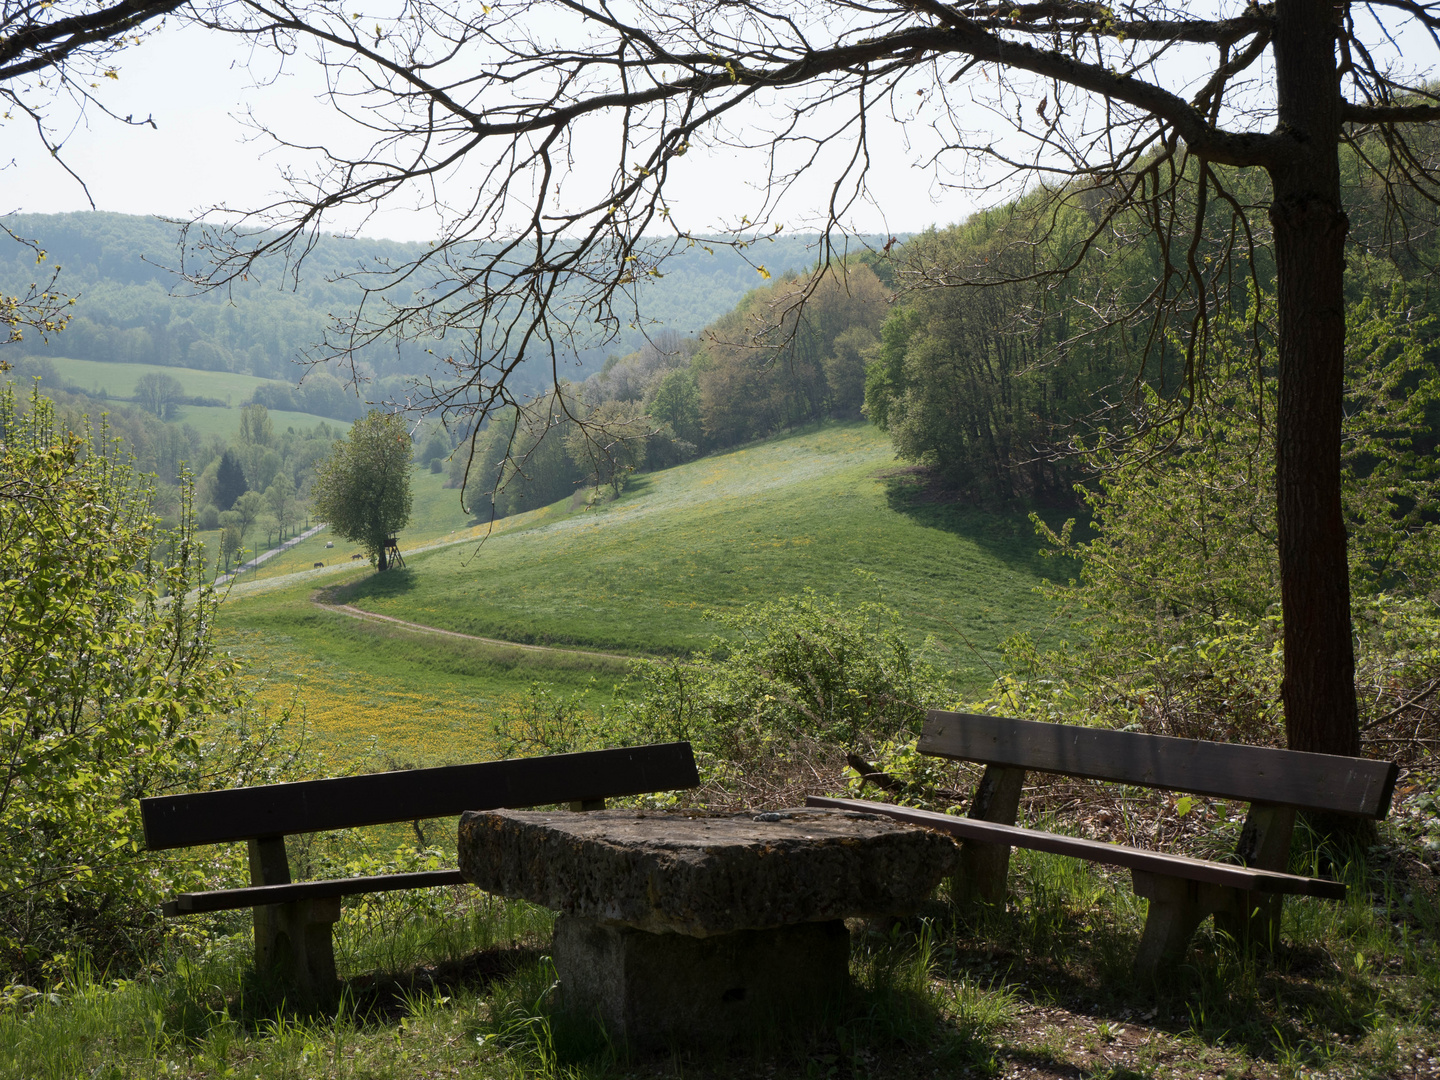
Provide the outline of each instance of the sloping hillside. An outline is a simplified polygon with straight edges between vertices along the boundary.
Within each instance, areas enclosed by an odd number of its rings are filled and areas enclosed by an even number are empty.
[[[579,497],[503,520],[491,533],[459,515],[457,491],[440,489],[438,475],[416,475],[416,517],[400,539],[408,567],[382,575],[349,560],[353,546],[322,532],[236,588],[220,613],[223,638],[266,681],[260,696],[280,706],[298,692],[313,732],[338,761],[379,752],[420,763],[473,758],[497,716],[521,715],[536,704],[529,688],[537,684],[562,697],[581,692],[587,709],[613,701],[625,660],[569,651],[566,647],[622,654],[679,655],[706,643],[719,628],[705,614],[812,588],[852,603],[879,598],[899,610],[915,641],[935,660],[959,670],[968,691],[982,690],[1005,637],[1027,629],[1046,641],[1049,606],[1033,592],[1043,568],[1028,520],[915,501],[883,435],[861,423],[832,423],[638,478],[619,501],[592,510]],[[438,634],[347,615],[337,604],[452,633]],[[562,648],[534,650],[458,637],[454,633]]]
[[[414,555],[403,573],[368,576],[341,591],[344,600],[367,610],[462,632],[526,643],[559,643],[630,653],[681,654],[703,644],[716,628],[704,613],[813,588],[854,602],[879,598],[900,610],[918,643],[931,634],[952,650],[948,661],[979,674],[1008,635],[1044,624],[1048,608],[1033,592],[1042,572],[1033,531],[1022,515],[1005,516],[917,502],[896,469],[886,437],[863,423],[830,424],[637,478],[618,501],[595,509],[577,508],[578,498],[523,516],[487,540]]]

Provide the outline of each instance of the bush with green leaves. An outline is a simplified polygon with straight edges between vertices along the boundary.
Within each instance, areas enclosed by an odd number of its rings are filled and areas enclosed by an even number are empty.
[[[1081,632],[1077,643],[1044,653],[1023,637],[1009,643],[1010,674],[997,685],[989,706],[1059,720],[1128,726],[1178,736],[1255,743],[1284,743],[1280,700],[1281,634],[1274,496],[1273,384],[1241,350],[1213,358],[1209,391],[1183,423],[1127,433],[1087,454],[1098,483],[1082,492],[1092,514],[1092,538],[1077,541],[1069,524],[1057,534],[1034,519],[1054,555],[1078,566],[1078,578],[1049,590]],[[1365,303],[1353,309],[1345,422],[1344,503],[1350,547],[1357,672],[1364,736],[1384,757],[1424,751],[1424,745],[1395,733],[1440,687],[1440,621],[1434,608],[1440,552],[1440,478],[1429,445],[1429,416],[1440,399],[1440,376],[1429,340],[1434,328],[1411,317],[1398,295],[1385,312]]]
[[[151,510],[151,487],[99,437],[60,429],[49,401],[34,394],[22,413],[9,386],[0,391],[0,975],[34,981],[81,952],[99,969],[120,972],[143,963],[162,931],[157,904],[166,887],[191,885],[223,871],[227,856],[212,853],[186,858],[161,858],[144,853],[136,799],[167,792],[265,781],[289,763],[276,747],[282,728],[257,717],[238,680],[236,662],[214,647],[213,623],[218,597],[204,581],[203,554],[187,511],[174,529],[162,530]]]
[[[918,657],[903,632],[896,612],[875,601],[850,609],[809,589],[805,593],[711,615],[731,632],[686,661],[639,661],[631,671],[633,695],[625,722],[646,739],[686,739],[702,752],[725,761],[743,763],[765,753],[768,745],[811,741],[864,755],[889,740],[917,734],[926,710],[951,704],[957,694],[946,673]]]

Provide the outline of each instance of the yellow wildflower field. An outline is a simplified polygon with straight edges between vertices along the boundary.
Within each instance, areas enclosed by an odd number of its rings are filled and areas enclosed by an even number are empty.
[[[313,749],[324,757],[324,771],[373,770],[458,763],[497,756],[514,721],[534,701],[535,684],[545,684],[556,699],[579,697],[584,710],[606,706],[624,669],[624,660],[539,651],[415,633],[401,627],[360,621],[314,607],[307,587],[278,602],[274,595],[226,603],[220,626],[222,646],[245,658],[258,701],[272,712],[293,704]]]

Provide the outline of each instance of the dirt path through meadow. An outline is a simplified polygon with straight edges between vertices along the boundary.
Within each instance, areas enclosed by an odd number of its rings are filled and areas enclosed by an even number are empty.
[[[322,589],[315,592],[312,602],[322,609],[360,620],[391,624],[416,633],[442,636],[520,650],[624,661],[642,658],[631,655],[520,643],[468,634],[424,625],[364,610],[348,604],[337,604],[329,602],[329,590]]]

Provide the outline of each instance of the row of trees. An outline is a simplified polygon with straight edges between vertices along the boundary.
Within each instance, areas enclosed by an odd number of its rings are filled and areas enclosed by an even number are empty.
[[[1275,520],[1275,387],[1257,370],[1239,317],[1220,330],[1204,402],[1185,422],[1125,431],[1143,453],[1096,440],[1084,449],[1084,463],[1098,481],[1087,489],[1088,528],[1051,530],[1035,519],[1040,534],[1073,579],[1048,591],[1076,632],[1059,648],[1042,650],[1026,635],[1007,643],[1007,671],[989,704],[999,710],[1065,723],[1080,718],[1180,737],[1273,744],[1283,733],[1283,608]],[[1435,592],[1440,578],[1440,467],[1433,452],[1440,382],[1429,323],[1414,319],[1407,296],[1399,291],[1383,303],[1352,306],[1345,403],[1344,521],[1352,542],[1349,569],[1363,751],[1424,768],[1440,738],[1433,702],[1440,680]]]
[[[618,493],[630,473],[675,465],[700,454],[748,442],[791,427],[828,418],[860,418],[864,395],[866,365],[877,346],[890,301],[886,288],[868,263],[857,260],[824,274],[786,275],[747,294],[741,303],[697,336],[660,331],[636,353],[609,359],[601,371],[580,383],[564,383],[539,399],[498,413],[451,461],[451,484],[485,493],[500,516],[553,502],[590,485]]]
[[[205,530],[221,529],[219,555],[227,565],[247,545],[248,537],[257,529],[265,531],[267,546],[295,530],[310,512],[311,495],[316,475],[331,453],[339,432],[322,423],[311,429],[278,431],[263,404],[242,407],[236,437],[204,465],[199,474],[195,491],[198,524]]]
[[[104,362],[143,363],[245,373],[278,381],[254,400],[273,409],[298,408],[282,402],[291,384],[292,362],[321,337],[331,314],[356,304],[361,290],[337,279],[347,267],[372,260],[407,261],[423,249],[424,245],[324,236],[308,255],[309,273],[290,284],[267,275],[253,275],[221,296],[198,295],[173,271],[180,258],[181,229],[161,219],[94,212],[57,215],[14,215],[5,221],[20,236],[44,236],[49,263],[64,268],[59,281],[85,301],[73,310],[64,338],[34,334],[23,338],[15,352],[36,356],[65,356]],[[672,326],[694,332],[727,311],[759,279],[754,268],[730,248],[694,247],[662,277],[647,278],[643,286],[646,320],[625,335],[635,345],[643,341],[643,326]],[[353,358],[362,377],[379,380],[431,374],[436,366],[432,343],[370,348]],[[15,293],[34,276],[33,252],[22,244],[0,246],[0,296]],[[810,262],[813,237],[783,236],[766,243],[763,257],[776,272]],[[324,400],[299,406],[300,410],[349,421],[364,415],[353,394],[342,395],[338,412],[324,406]],[[541,390],[545,383],[543,375],[519,372],[516,389]],[[396,390],[372,387],[364,395],[377,401],[404,397]],[[593,367],[605,355],[577,342],[577,352]],[[318,396],[308,377],[296,400]]]
[[[305,519],[317,466],[328,456],[340,430],[322,422],[312,428],[277,430],[264,405],[248,405],[237,411],[237,433],[229,440],[217,435],[203,435],[191,425],[164,420],[151,408],[136,408],[111,401],[98,401],[80,393],[49,390],[54,378],[43,381],[58,422],[71,430],[85,430],[87,417],[105,417],[105,438],[118,440],[137,473],[154,477],[149,497],[168,528],[192,511],[199,530],[220,532],[218,550],[210,552],[227,564],[263,530],[267,542],[283,537]],[[21,385],[45,374],[46,363],[27,357],[14,358],[5,377],[12,385]],[[154,403],[165,400],[163,380],[173,378],[159,373],[142,379],[142,384],[160,383]]]
[[[94,212],[57,215],[13,215],[5,223],[19,236],[45,236],[49,264],[62,267],[59,283],[82,298],[63,338],[29,335],[15,351],[36,356],[66,356],[105,362],[142,363],[244,373],[276,379],[288,378],[293,359],[322,334],[328,312],[355,303],[357,290],[330,280],[334,273],[357,257],[405,258],[415,246],[383,241],[352,242],[330,237],[315,251],[317,273],[290,290],[268,275],[240,283],[229,296],[198,296],[175,271],[182,231],[173,223],[153,218]],[[419,347],[375,352],[369,367],[378,375],[427,371],[431,358]],[[34,274],[26,250],[17,244],[0,248],[0,293]]]
[[[1213,308],[1207,312],[1193,296],[1177,311],[1146,314],[1170,257],[1135,209],[1097,198],[1067,201],[1044,189],[945,230],[930,230],[899,247],[891,273],[900,300],[886,323],[867,376],[866,413],[891,435],[899,456],[929,465],[950,489],[977,499],[1071,498],[1073,485],[1089,474],[1076,447],[1105,433],[1150,424],[1203,401],[1209,383],[1203,368],[1233,352],[1233,331],[1222,344],[1213,331],[1246,310],[1250,361],[1271,380],[1277,372],[1278,325],[1273,301],[1256,306],[1256,296],[1274,296],[1270,222],[1258,210],[1266,198],[1262,175],[1214,167],[1244,213],[1238,220],[1230,203],[1218,202],[1197,210],[1194,254]],[[1353,218],[1344,303],[1354,312],[1401,303],[1424,341],[1433,341],[1437,331],[1424,320],[1438,311],[1434,291],[1423,284],[1436,260],[1434,208],[1415,196],[1407,200],[1408,232],[1402,244],[1387,234],[1387,196],[1362,161],[1385,150],[1374,139],[1342,152],[1345,197]],[[1256,242],[1246,274],[1226,264],[1227,236],[1241,229]],[[1432,155],[1435,135],[1421,132],[1414,146]],[[1070,267],[1064,278],[1044,273],[1053,264]],[[1419,286],[1392,295],[1406,281]]]

